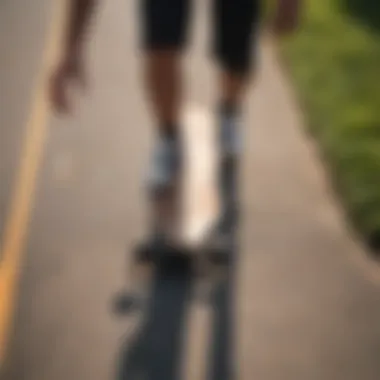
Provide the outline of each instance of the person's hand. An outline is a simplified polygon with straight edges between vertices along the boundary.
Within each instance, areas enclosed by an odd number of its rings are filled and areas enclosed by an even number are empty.
[[[72,103],[69,98],[70,97],[69,90],[71,84],[77,85],[84,88],[86,83],[82,61],[79,55],[75,54],[66,54],[61,60],[53,72],[50,81],[50,86],[49,93],[51,104],[55,112],[62,113],[68,113],[72,111]]]
[[[285,35],[293,32],[297,29],[299,21],[301,2],[303,0],[277,0],[278,5],[276,9],[273,23],[273,27],[275,34],[280,35]]]

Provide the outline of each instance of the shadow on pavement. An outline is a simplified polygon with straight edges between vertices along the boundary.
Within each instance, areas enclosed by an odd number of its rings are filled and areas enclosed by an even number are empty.
[[[236,186],[238,184],[237,171],[235,167],[232,163],[226,163],[223,168],[220,176],[221,182],[221,187],[223,191],[222,197],[225,209],[225,216],[222,222],[222,228],[231,236],[232,244],[232,250],[229,255],[231,259],[226,269],[223,279],[215,290],[211,299],[214,311],[212,328],[213,327],[210,357],[210,365],[207,380],[236,380],[236,376],[234,356],[235,351],[234,342],[234,329],[236,325],[234,318],[235,313],[234,300],[236,279],[238,271],[237,265],[239,261],[239,249],[237,235],[239,223],[239,213],[238,190]]]
[[[146,311],[145,321],[132,342],[128,341],[121,354],[119,361],[120,369],[117,376],[117,380],[133,380],[137,379],[152,380],[172,380],[180,378],[180,366],[183,348],[183,332],[188,302],[191,295],[191,277],[190,264],[189,260],[172,260],[160,263],[154,276],[150,302]]]
[[[186,257],[163,260],[156,269],[153,280],[149,304],[145,312],[143,325],[132,341],[130,339],[122,346],[118,364],[116,380],[181,380],[181,368],[184,360],[185,336],[185,324],[192,294],[194,278],[191,269],[192,265],[191,259]],[[223,278],[214,288],[208,299],[213,309],[211,340],[209,356],[206,362],[207,368],[207,380],[231,380],[235,379],[234,363],[233,328],[235,324],[233,320],[234,310],[233,303],[237,256],[238,251],[235,247],[231,253],[232,260],[226,267]],[[231,197],[233,189],[230,185],[233,181],[232,172],[230,168],[224,172],[224,193],[226,202],[233,206],[232,201],[235,197]],[[227,212],[223,227],[229,230],[235,243],[237,224],[237,218],[233,216],[235,212]]]
[[[379,0],[343,0],[343,5],[347,10],[352,17],[367,25],[377,32],[380,32],[380,4]]]
[[[233,264],[227,268],[227,272],[224,280],[220,282],[214,293],[211,301],[213,306],[214,313],[212,327],[212,339],[207,380],[236,380],[234,357],[234,328],[236,325],[234,322],[234,306],[233,302],[234,294],[234,275],[236,272]]]

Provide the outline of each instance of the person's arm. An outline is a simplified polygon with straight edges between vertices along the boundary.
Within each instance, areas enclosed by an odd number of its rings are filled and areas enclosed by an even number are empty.
[[[303,0],[277,0],[277,8],[275,12],[274,25],[275,31],[280,34],[292,32],[297,28],[299,21],[300,13]]]
[[[97,0],[70,0],[67,31],[65,39],[65,54],[69,56],[76,55],[80,54],[82,49],[83,40],[85,36],[87,28],[91,18],[91,16],[94,11]]]
[[[69,95],[68,90],[70,83],[74,83],[83,86],[86,84],[86,77],[83,62],[83,44],[89,22],[98,0],[68,0],[69,4],[67,26],[64,37],[64,43],[62,55],[57,65],[52,74],[50,85],[49,94],[52,105],[55,111],[65,113],[70,111],[72,106]]]

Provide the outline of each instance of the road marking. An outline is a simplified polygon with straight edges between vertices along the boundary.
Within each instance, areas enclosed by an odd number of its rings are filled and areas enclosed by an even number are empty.
[[[0,367],[4,360],[7,342],[12,328],[12,319],[14,310],[23,251],[35,192],[37,174],[42,160],[43,152],[48,130],[47,125],[49,113],[49,105],[46,94],[47,83],[50,70],[58,55],[65,12],[65,1],[56,1],[54,4],[53,15],[48,31],[48,36],[42,62],[42,67],[37,78],[30,114],[26,127],[26,135],[12,197],[10,210],[4,231],[4,238],[1,251],[0,274]]]

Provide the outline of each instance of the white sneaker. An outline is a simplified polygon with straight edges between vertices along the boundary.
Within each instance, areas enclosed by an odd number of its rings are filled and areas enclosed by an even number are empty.
[[[177,173],[180,165],[180,145],[178,141],[160,137],[155,145],[152,156],[148,176],[148,185],[150,189],[159,189],[164,188],[170,185],[174,177]]]
[[[238,158],[240,155],[242,150],[241,127],[241,122],[240,118],[236,117],[232,117],[222,116],[220,124],[220,143],[221,153],[222,157],[227,158]]]

